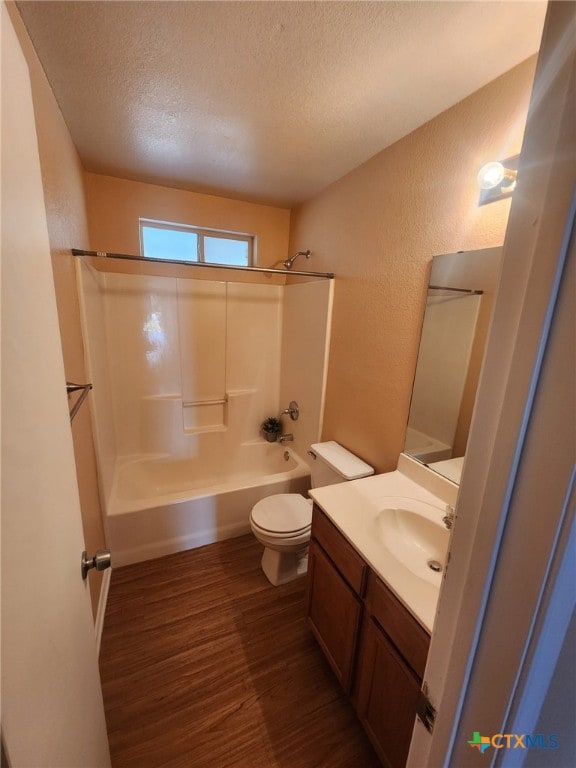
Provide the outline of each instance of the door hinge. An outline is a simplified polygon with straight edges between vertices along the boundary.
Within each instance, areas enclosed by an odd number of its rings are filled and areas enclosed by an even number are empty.
[[[419,695],[417,703],[417,715],[429,732],[432,734],[436,717],[436,710],[432,705],[428,696],[428,691],[426,683],[424,683]]]

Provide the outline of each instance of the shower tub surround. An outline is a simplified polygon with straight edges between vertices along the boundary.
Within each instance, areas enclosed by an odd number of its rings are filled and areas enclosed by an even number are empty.
[[[78,259],[77,268],[85,347],[90,378],[94,385],[91,405],[107,538],[116,565],[124,565],[248,533],[250,508],[267,495],[288,492],[306,493],[310,486],[310,472],[302,458],[308,445],[320,438],[332,286],[329,279],[290,285],[271,284],[262,278],[254,283],[98,271],[87,261]],[[291,399],[297,399],[303,411],[300,420],[289,425],[295,437],[288,453],[281,444],[268,444],[258,432],[263,417],[280,412]]]
[[[115,565],[125,565],[249,533],[249,511],[256,502],[269,495],[280,493],[306,493],[310,487],[310,473],[307,465],[295,453],[286,451],[279,445],[259,441],[242,445],[235,455],[223,460],[217,456],[211,465],[205,458],[183,459],[163,457],[126,460],[118,464],[107,512],[108,533],[113,544]]]

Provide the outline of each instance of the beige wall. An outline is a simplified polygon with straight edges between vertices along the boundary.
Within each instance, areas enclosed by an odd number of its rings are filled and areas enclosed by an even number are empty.
[[[394,469],[403,444],[425,299],[429,260],[436,254],[502,245],[510,203],[509,199],[478,208],[477,170],[488,160],[505,158],[520,151],[535,65],[534,56],[368,161],[292,213],[290,251],[309,247],[314,255],[314,269],[336,272],[333,322],[323,439],[336,439],[381,471]]]
[[[256,257],[259,266],[268,267],[287,257],[290,217],[289,209],[251,203],[90,173],[85,173],[85,184],[91,248],[95,250],[132,254],[140,254],[139,229],[139,218],[144,218],[257,235]]]
[[[75,279],[74,259],[69,252],[71,247],[87,248],[89,244],[83,188],[83,173],[80,161],[56,101],[32,46],[20,17],[13,4],[9,3],[8,8],[29,68],[31,82],[52,262],[66,379],[83,383],[86,379],[79,310]],[[72,429],[85,542],[88,552],[92,553],[105,545],[101,514],[92,431],[89,408],[84,404],[75,418]],[[93,571],[89,577],[94,615],[97,608],[102,575]]]

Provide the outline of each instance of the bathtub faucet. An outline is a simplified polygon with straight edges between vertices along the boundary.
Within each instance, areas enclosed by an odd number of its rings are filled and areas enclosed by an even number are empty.
[[[282,411],[281,415],[290,415],[291,420],[296,421],[299,417],[299,407],[297,402],[293,400],[290,403],[288,407]]]
[[[294,438],[293,434],[289,433],[287,434],[278,436],[278,441],[282,444],[286,442],[290,442],[294,440]]]

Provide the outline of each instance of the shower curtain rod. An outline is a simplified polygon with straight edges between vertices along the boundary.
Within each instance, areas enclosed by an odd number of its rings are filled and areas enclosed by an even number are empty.
[[[288,271],[270,268],[234,266],[230,265],[212,264],[203,262],[163,259],[107,252],[76,249],[74,247],[71,251],[74,256],[79,256],[102,257],[135,261],[201,267],[217,269],[227,269],[263,273],[267,273],[287,275],[310,276],[332,279],[335,277],[334,273],[328,273],[292,270]]]
[[[429,285],[427,290],[443,290],[463,293],[471,295],[483,295],[484,291],[483,290],[467,289],[458,288],[450,287],[443,286]]]

